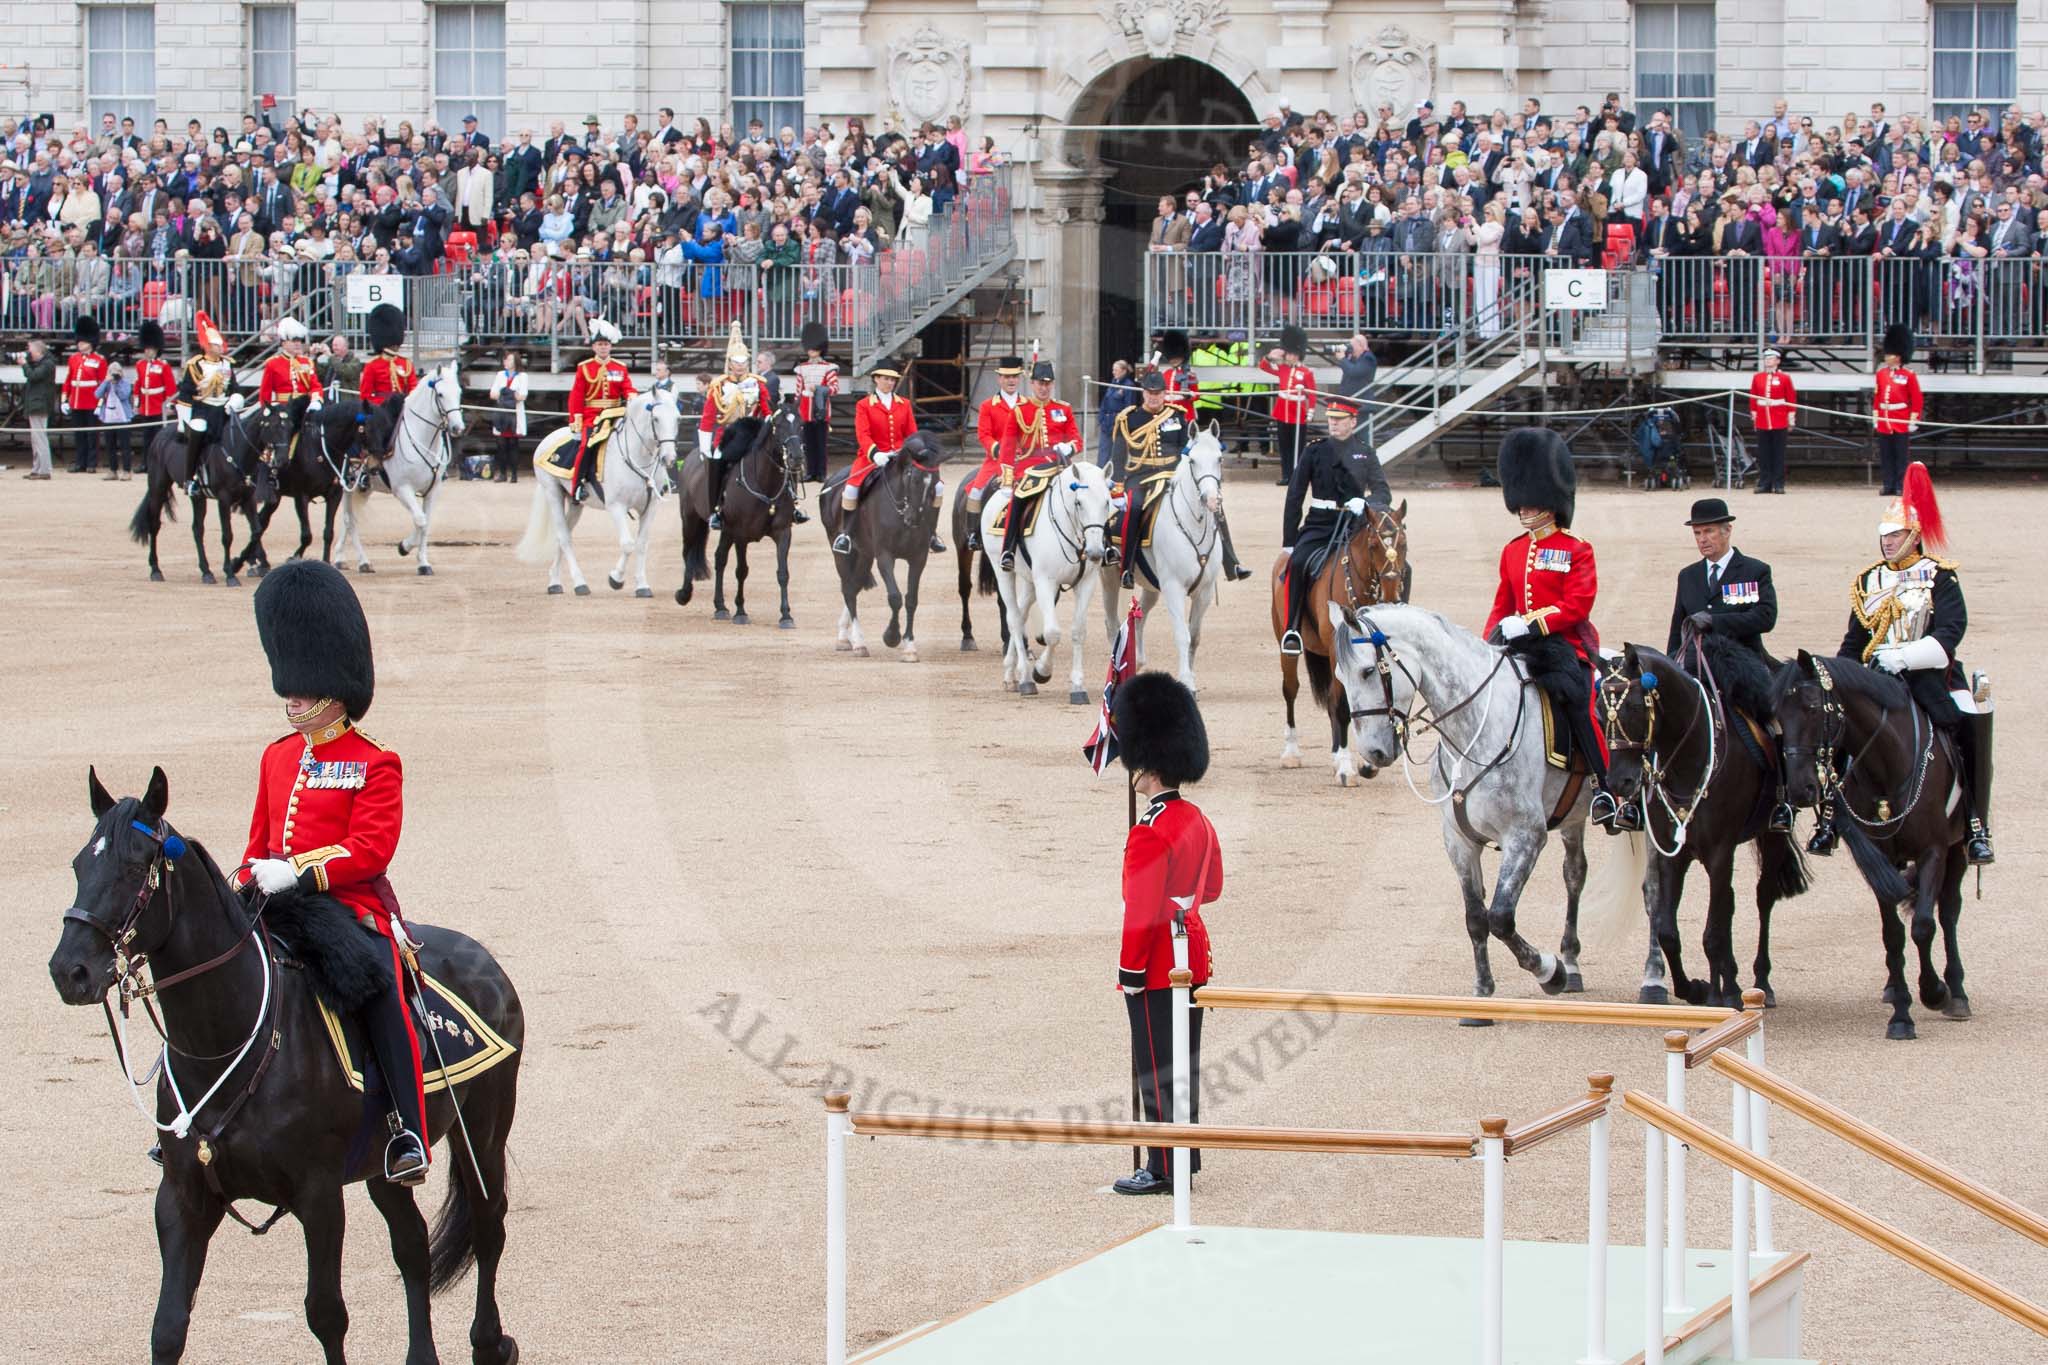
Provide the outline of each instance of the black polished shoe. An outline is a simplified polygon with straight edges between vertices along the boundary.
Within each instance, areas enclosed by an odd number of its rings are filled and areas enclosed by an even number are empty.
[[[932,553],[945,553],[947,549],[946,542],[935,533],[930,537],[929,548]]]
[[[1170,1179],[1156,1175],[1147,1168],[1140,1168],[1131,1175],[1115,1181],[1112,1187],[1117,1194],[1138,1196],[1147,1195],[1172,1195],[1173,1185]]]
[[[1250,567],[1240,564],[1226,568],[1225,577],[1234,581],[1242,581],[1254,577],[1254,572]]]
[[[1121,587],[1125,590],[1135,590],[1135,569],[1127,566],[1120,576]]]
[[[1002,571],[1007,572],[1013,571],[1015,566],[1015,554],[1013,550],[1005,549],[1001,554],[999,560],[999,566]]]
[[[1609,827],[1616,832],[1639,832],[1645,828],[1641,808],[1636,801],[1624,801],[1616,803]]]
[[[388,1140],[384,1156],[384,1178],[394,1184],[411,1187],[423,1184],[427,1180],[429,1162],[424,1144],[409,1130],[401,1129]]]
[[[982,548],[978,531],[970,529],[967,534],[965,542],[966,548],[969,553],[979,552]]]
[[[1789,803],[1780,801],[1773,807],[1767,825],[1767,831],[1775,833],[1789,833],[1793,830],[1794,812]]]
[[[845,555],[851,555],[853,548],[849,533],[841,532],[834,539],[831,546],[834,553]]]
[[[1831,856],[1834,851],[1838,836],[1832,819],[1822,816],[1819,821],[1814,833],[1806,844],[1806,851],[1810,856],[1824,857]]]
[[[1973,818],[1970,825],[1970,832],[1966,847],[1966,859],[1969,866],[1984,866],[1993,864],[1995,860],[1991,839],[1988,830]]]
[[[1301,656],[1305,650],[1302,637],[1298,631],[1290,629],[1283,634],[1280,643],[1280,651],[1283,656]]]
[[[1590,823],[1616,831],[1626,828],[1621,822],[1622,805],[1609,791],[1602,789],[1596,791],[1589,804],[1588,818]]]
[[[793,505],[791,519],[793,524],[808,524],[811,518],[807,511],[800,505]]]
[[[722,514],[718,511],[713,511],[708,520],[708,529],[715,530],[723,530],[723,525]]]
[[[145,1154],[148,1159],[160,1168],[164,1166],[163,1148],[160,1143],[149,1148]]]

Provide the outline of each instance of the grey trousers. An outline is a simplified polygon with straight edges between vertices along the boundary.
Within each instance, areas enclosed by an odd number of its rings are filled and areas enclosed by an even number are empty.
[[[52,456],[48,433],[48,415],[30,415],[28,419],[31,448],[31,474],[50,475],[52,466]]]

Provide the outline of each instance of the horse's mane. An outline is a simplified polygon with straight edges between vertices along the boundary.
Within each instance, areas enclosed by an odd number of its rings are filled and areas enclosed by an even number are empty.
[[[1760,720],[1772,714],[1777,699],[1773,671],[1757,653],[1726,637],[1710,634],[1700,637],[1700,645],[1707,657],[1708,668],[1727,702],[1740,712]],[[1638,654],[1655,656],[1689,678],[1703,681],[1696,667],[1690,668],[1676,658],[1638,645]]]
[[[756,416],[747,416],[739,419],[727,426],[720,438],[719,447],[721,454],[728,459],[738,454],[742,459],[751,454],[761,444],[763,433],[769,429],[768,420]]]
[[[1902,708],[1910,702],[1912,694],[1904,682],[1853,660],[1839,656],[1825,659],[1828,671],[1837,686],[1845,693],[1887,709]],[[1770,698],[1774,708],[1809,675],[1796,660],[1783,664],[1771,678]]]

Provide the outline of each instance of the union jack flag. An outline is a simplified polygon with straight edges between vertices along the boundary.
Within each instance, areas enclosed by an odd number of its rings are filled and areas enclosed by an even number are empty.
[[[1081,751],[1098,776],[1117,760],[1119,749],[1113,718],[1114,697],[1118,686],[1132,677],[1137,672],[1134,643],[1135,625],[1143,618],[1139,603],[1135,595],[1113,645],[1097,725]]]

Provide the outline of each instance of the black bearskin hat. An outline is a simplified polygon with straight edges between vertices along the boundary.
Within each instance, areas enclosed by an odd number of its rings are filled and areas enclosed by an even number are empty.
[[[1168,329],[1160,333],[1158,348],[1161,365],[1173,366],[1185,363],[1191,354],[1191,343],[1186,330]]]
[[[1308,338],[1304,330],[1297,325],[1289,324],[1281,328],[1279,336],[1279,348],[1285,353],[1306,357],[1308,349]]]
[[[343,703],[351,720],[359,720],[370,707],[374,690],[374,668],[368,624],[355,592],[341,572],[323,561],[298,560],[279,565],[263,578],[253,598],[260,640],[271,665],[273,690],[280,696],[330,697]]]
[[[73,341],[85,344],[89,347],[97,344],[101,334],[100,327],[96,319],[89,314],[81,313],[74,320]]]
[[[1910,363],[1913,353],[1913,331],[1907,324],[1893,323],[1886,328],[1882,341],[1882,354],[1898,356],[1901,365]]]
[[[138,350],[155,350],[161,353],[165,347],[165,337],[160,325],[155,320],[145,320],[140,325],[137,332],[136,342]]]
[[[369,312],[367,320],[367,331],[370,350],[381,351],[400,347],[404,342],[406,330],[405,314],[401,308],[388,303],[378,305]]]
[[[1173,676],[1156,670],[1137,674],[1116,689],[1111,713],[1123,765],[1131,771],[1151,771],[1170,787],[1196,783],[1205,775],[1209,762],[1209,747],[1205,727],[1193,694]]]
[[[1576,478],[1572,455],[1562,437],[1549,428],[1531,427],[1509,431],[1499,447],[1498,474],[1506,507],[1513,513],[1525,507],[1540,507],[1552,512],[1562,528],[1571,526],[1575,502]]]
[[[830,349],[830,334],[824,323],[816,320],[804,322],[801,333],[801,345],[806,352],[814,351],[822,355]]]

